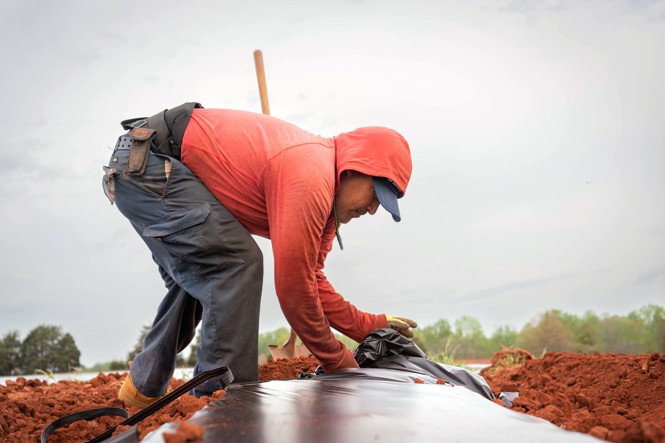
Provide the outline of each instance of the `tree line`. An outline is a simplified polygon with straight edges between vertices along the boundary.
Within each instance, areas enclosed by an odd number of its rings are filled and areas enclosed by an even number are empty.
[[[60,326],[40,325],[29,332],[25,339],[21,340],[18,331],[12,331],[4,335],[0,343],[0,375],[9,375],[32,374],[38,371],[49,373],[67,372],[80,366],[80,353],[71,334],[63,332]]]
[[[538,356],[545,352],[614,353],[640,354],[658,352],[665,353],[665,308],[654,305],[648,305],[625,316],[605,314],[601,316],[589,310],[581,316],[557,310],[549,310],[541,314],[518,331],[510,326],[502,326],[489,336],[485,335],[478,320],[470,316],[462,316],[454,322],[454,328],[445,318],[432,325],[417,329],[414,340],[428,355],[451,354],[457,359],[482,359],[489,358],[504,347],[520,347]]]
[[[509,325],[500,326],[490,335],[485,334],[479,321],[474,317],[466,315],[455,320],[452,324],[446,319],[442,319],[430,325],[414,329],[414,341],[428,355],[439,360],[446,360],[446,356],[457,360],[472,359],[489,359],[496,352],[505,347],[520,347],[539,357],[545,352],[612,353],[641,354],[657,352],[665,354],[665,308],[655,305],[647,305],[624,316],[620,315],[599,314],[589,311],[580,316],[557,310],[549,310],[542,313],[518,330]],[[289,329],[281,328],[274,331],[259,334],[259,352],[267,355],[267,344],[282,344],[288,337]],[[336,336],[351,350],[358,344],[343,336]]]
[[[665,353],[665,308],[655,305],[647,305],[624,316],[620,315],[597,314],[589,310],[581,316],[557,310],[547,310],[518,330],[508,325],[500,326],[489,336],[485,334],[479,321],[471,316],[462,316],[451,323],[446,319],[441,319],[433,324],[415,329],[414,341],[429,355],[436,359],[445,356],[459,360],[468,359],[487,359],[504,347],[520,347],[538,356],[545,352],[614,353],[640,354],[657,352]],[[0,375],[29,374],[39,370],[54,372],[65,372],[80,366],[80,353],[71,335],[63,333],[61,327],[41,325],[31,331],[22,342],[16,330],[6,334],[0,342]],[[128,352],[125,360],[116,360],[95,365],[90,370],[127,370],[128,364],[141,350],[145,336],[150,329],[150,325],[144,325],[134,345]],[[259,334],[259,352],[263,359],[269,359],[268,344],[280,345],[286,341],[290,332],[287,327]],[[190,347],[178,355],[177,366],[192,366],[196,364],[196,349],[200,342],[198,335]],[[354,349],[358,344],[342,335],[336,335],[348,348]]]

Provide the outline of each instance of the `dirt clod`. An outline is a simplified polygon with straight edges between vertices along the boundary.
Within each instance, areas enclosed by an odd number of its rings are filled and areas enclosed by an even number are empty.
[[[311,373],[315,372],[320,363],[312,354],[305,357],[301,356],[290,359],[284,359],[270,360],[259,367],[259,379],[263,381],[298,378],[301,372]]]
[[[184,443],[188,441],[192,441],[202,437],[204,432],[202,427],[196,425],[185,421],[179,423],[175,433],[164,433],[163,436],[165,443]]]
[[[481,372],[496,394],[502,391],[518,391],[520,396],[513,402],[513,410],[543,418],[565,429],[587,433],[599,438],[615,442],[665,442],[665,363],[659,353],[640,355],[605,354],[548,353],[539,359],[526,359],[521,363],[488,367]],[[518,360],[504,356],[511,350],[502,350],[502,362]]]

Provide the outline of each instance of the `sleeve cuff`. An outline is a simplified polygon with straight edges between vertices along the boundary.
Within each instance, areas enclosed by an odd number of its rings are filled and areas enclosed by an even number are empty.
[[[349,368],[359,368],[359,366],[352,354],[347,348],[343,355],[342,361],[341,361],[336,365],[332,367],[324,367],[324,371],[327,373],[333,373],[339,370]]]
[[[380,314],[376,316],[375,330],[385,328],[387,327],[387,318],[386,314]]]

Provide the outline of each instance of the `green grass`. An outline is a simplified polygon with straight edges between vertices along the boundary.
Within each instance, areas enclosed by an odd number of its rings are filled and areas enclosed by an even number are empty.
[[[461,362],[455,360],[455,355],[459,346],[454,343],[454,340],[447,338],[443,351],[437,354],[433,355],[428,355],[428,359],[437,363],[452,365],[457,366],[462,366]]]

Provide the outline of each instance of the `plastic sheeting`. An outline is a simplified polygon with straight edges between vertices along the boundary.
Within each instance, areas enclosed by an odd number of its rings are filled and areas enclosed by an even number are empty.
[[[593,442],[598,440],[587,435],[565,431],[543,420],[509,410],[466,389],[449,385],[423,384],[377,379],[383,373],[390,377],[399,374],[406,376],[401,370],[371,369],[350,370],[345,377],[319,377],[308,380],[293,380],[231,385],[223,397],[192,417],[189,421],[204,428],[204,442],[257,442],[342,443],[366,441],[381,442],[474,442],[481,441],[504,442]],[[170,423],[150,434],[144,441],[150,443],[163,442],[161,434],[166,431],[172,432],[176,426]]]
[[[391,329],[382,329],[372,333],[360,344],[354,355],[361,368],[345,370],[332,374],[308,374],[296,380],[260,382],[230,385],[222,398],[196,414],[189,421],[204,428],[204,442],[231,441],[235,442],[344,443],[360,441],[395,442],[416,441],[476,442],[481,441],[504,442],[591,442],[599,440],[587,435],[564,431],[544,420],[509,410],[491,401],[494,397],[490,388],[482,377],[465,369],[429,361],[416,344]],[[175,424],[167,424],[143,440],[149,443],[163,442],[161,434],[175,430]],[[436,384],[441,378],[446,384]]]
[[[359,345],[354,353],[354,357],[361,368],[374,368],[393,369],[409,373],[411,377],[421,377],[434,378],[434,382],[442,380],[449,384],[464,387],[490,400],[495,399],[492,390],[484,379],[479,375],[460,367],[438,363],[428,360],[425,353],[411,340],[403,336],[393,329],[386,328],[375,331],[368,335]],[[499,396],[508,406],[512,406],[505,396]]]
[[[372,333],[360,344],[354,355],[361,368],[345,370],[332,374],[307,374],[297,380],[261,382],[230,385],[223,397],[195,415],[190,422],[204,427],[204,441],[262,442],[343,443],[361,441],[394,442],[417,441],[475,442],[479,441],[506,442],[592,442],[598,440],[586,435],[565,431],[543,420],[515,412],[489,401],[494,398],[490,388],[482,377],[465,369],[429,361],[416,344],[391,329],[382,329]],[[161,433],[174,430],[175,424],[168,424],[147,437],[146,442],[162,442]],[[446,384],[436,384],[441,378]]]

